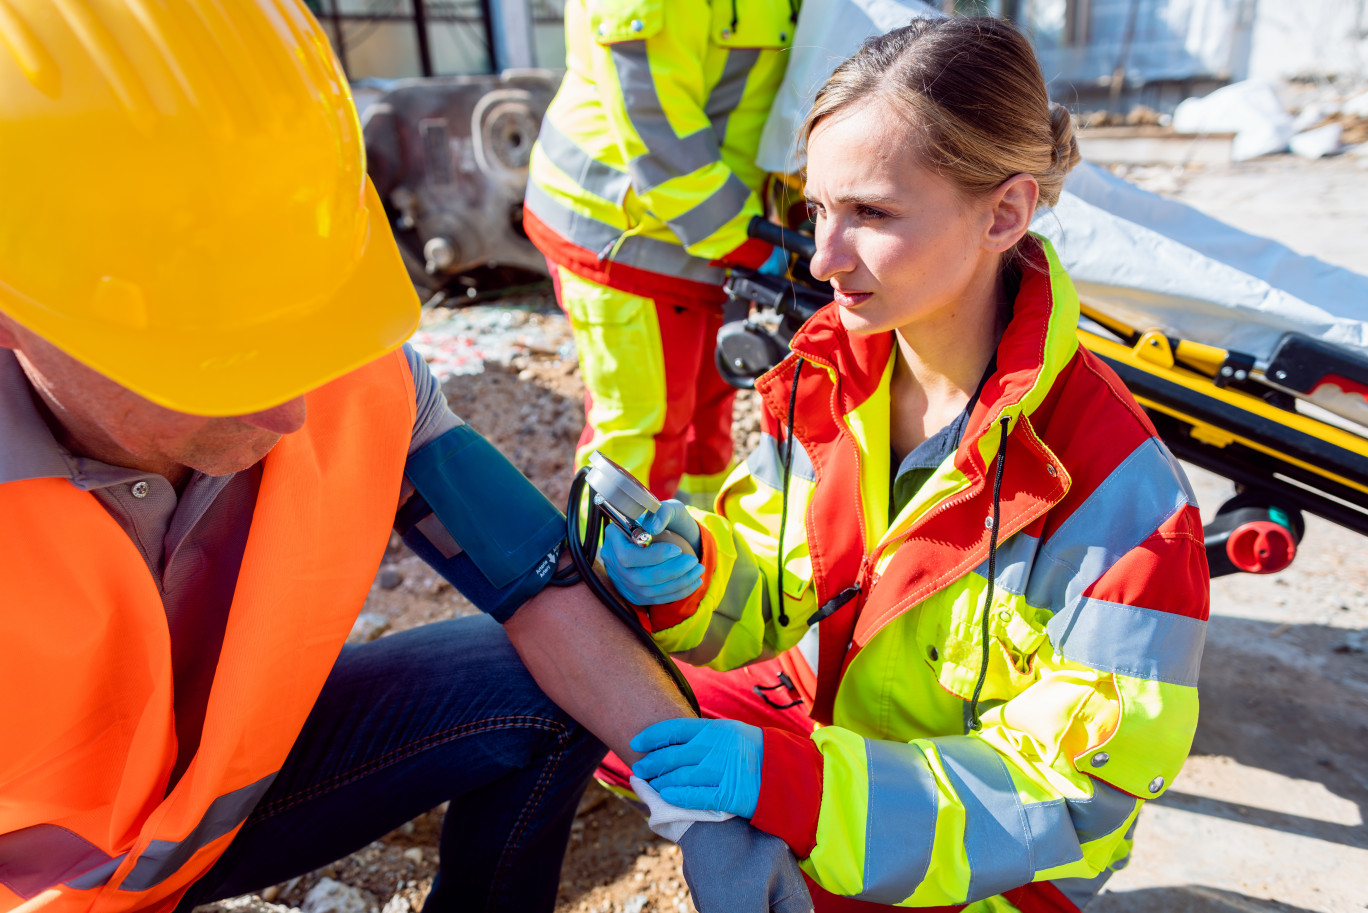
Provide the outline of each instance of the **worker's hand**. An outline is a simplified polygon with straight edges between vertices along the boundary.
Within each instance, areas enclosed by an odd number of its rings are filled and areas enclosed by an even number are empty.
[[[684,877],[690,889],[693,903],[700,913],[812,913],[813,903],[794,855],[782,839],[755,828],[743,818],[734,817],[720,822],[698,821],[690,824],[677,841],[681,849]]]
[[[648,781],[667,803],[684,808],[725,811],[747,818],[754,816],[759,797],[763,754],[763,733],[760,728],[733,720],[684,718],[659,722],[641,731],[631,740],[631,749],[645,754],[631,767],[636,776]]]
[[[698,526],[682,503],[676,500],[666,500],[656,513],[643,521],[642,526],[654,536],[668,529],[678,535],[694,548],[694,555],[686,552],[674,543],[659,540],[643,548],[632,543],[620,529],[610,524],[605,534],[601,557],[609,579],[622,596],[637,605],[653,605],[669,603],[685,598],[701,585],[703,568],[697,556],[701,548],[701,534]]]

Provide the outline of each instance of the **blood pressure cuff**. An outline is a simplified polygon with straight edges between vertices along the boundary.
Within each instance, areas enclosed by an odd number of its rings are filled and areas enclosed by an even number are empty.
[[[555,570],[566,532],[564,516],[515,466],[467,424],[448,431],[409,456],[404,473],[417,492],[400,508],[394,525],[406,544],[480,609],[502,623],[546,585]]]

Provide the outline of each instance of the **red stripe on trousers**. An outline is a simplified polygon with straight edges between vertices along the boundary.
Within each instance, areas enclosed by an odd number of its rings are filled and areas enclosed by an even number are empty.
[[[724,381],[715,366],[714,355],[717,333],[722,324],[721,314],[713,305],[687,307],[654,301],[665,376],[665,415],[662,429],[652,436],[655,454],[646,485],[659,498],[674,497],[683,474],[706,476],[720,474],[728,468],[733,452],[731,432],[733,402],[737,391]],[[594,390],[586,388],[586,423],[576,448],[582,449],[592,444],[595,432],[587,419],[593,404]],[[558,268],[548,259],[557,301],[563,301]],[[626,358],[631,353],[617,353]]]

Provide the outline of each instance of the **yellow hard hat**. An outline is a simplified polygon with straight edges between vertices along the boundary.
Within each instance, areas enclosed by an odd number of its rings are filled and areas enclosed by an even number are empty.
[[[308,391],[399,346],[417,324],[419,306],[377,196],[365,173],[363,140],[348,84],[316,20],[295,0],[0,0],[0,310],[91,368],[168,409],[204,415],[238,415],[266,409]]]

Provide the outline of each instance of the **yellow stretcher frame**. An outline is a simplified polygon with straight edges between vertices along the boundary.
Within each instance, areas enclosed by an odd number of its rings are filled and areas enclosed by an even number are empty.
[[[1303,510],[1368,536],[1368,438],[1295,410],[1295,398],[1251,377],[1234,384],[1217,382],[1231,353],[1218,347],[1170,338],[1157,330],[1137,331],[1084,303],[1079,335],[1081,343],[1114,369],[1151,418],[1174,455],[1230,479],[1243,488],[1262,489],[1287,507]],[[1087,321],[1117,337],[1112,339],[1091,329]]]

